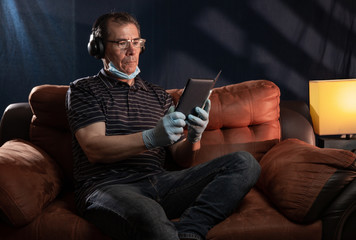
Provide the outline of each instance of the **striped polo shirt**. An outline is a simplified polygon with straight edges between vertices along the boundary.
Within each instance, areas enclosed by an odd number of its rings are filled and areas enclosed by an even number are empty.
[[[67,115],[71,130],[73,134],[79,129],[88,125],[98,122],[105,122],[107,136],[114,135],[125,135],[143,131],[155,127],[159,119],[163,117],[173,103],[171,96],[163,89],[153,84],[147,82],[136,76],[134,84],[130,86],[126,83],[117,80],[107,75],[103,69],[96,76],[79,79],[70,84],[70,87],[67,93],[66,103]],[[137,180],[138,178],[162,171],[166,153],[163,147],[155,148],[124,160],[108,164],[90,163],[81,148],[74,135],[73,138],[73,145],[74,167],[73,171],[76,191],[83,194],[90,186],[95,186],[113,183],[125,183]]]

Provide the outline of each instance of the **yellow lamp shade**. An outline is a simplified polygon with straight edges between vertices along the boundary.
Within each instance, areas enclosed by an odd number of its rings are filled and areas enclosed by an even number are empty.
[[[331,135],[356,134],[356,79],[341,79],[339,80],[317,80],[309,81],[309,89],[310,111],[315,132],[319,135]]]

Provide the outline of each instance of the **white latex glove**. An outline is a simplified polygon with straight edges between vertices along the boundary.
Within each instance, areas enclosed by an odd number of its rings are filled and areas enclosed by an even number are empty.
[[[188,135],[187,137],[190,142],[193,143],[200,141],[202,134],[207,126],[209,121],[209,114],[211,103],[209,99],[207,99],[204,105],[204,109],[197,107],[195,108],[196,116],[189,114],[187,123],[188,125]]]
[[[174,107],[171,107],[168,112],[165,116],[161,118],[155,127],[151,129],[143,131],[143,140],[147,148],[150,149],[161,146],[167,146],[179,141],[184,134],[184,128],[186,124],[185,119],[185,115],[180,112],[174,112]]]

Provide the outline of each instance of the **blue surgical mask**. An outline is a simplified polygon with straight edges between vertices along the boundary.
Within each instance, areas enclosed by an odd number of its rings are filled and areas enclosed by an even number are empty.
[[[135,78],[140,72],[140,70],[137,65],[135,72],[129,75],[126,74],[118,70],[112,63],[111,61],[109,64],[109,66],[108,71],[120,79],[124,79],[129,80]]]

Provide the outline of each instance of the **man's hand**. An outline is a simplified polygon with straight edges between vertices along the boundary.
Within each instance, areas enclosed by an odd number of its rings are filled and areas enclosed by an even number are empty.
[[[147,130],[143,132],[143,140],[148,150],[149,149],[161,146],[167,146],[172,144],[180,140],[184,133],[183,129],[186,124],[185,119],[185,115],[180,112],[173,112],[175,107],[171,107],[167,114],[162,118],[159,121],[156,126],[152,129]]]
[[[204,109],[197,107],[195,109],[197,117],[191,114],[188,115],[188,122],[187,120],[188,128],[188,135],[187,137],[190,142],[193,143],[200,141],[203,132],[208,124],[209,120],[209,114],[211,102],[210,102],[209,98],[205,103]]]

